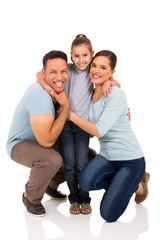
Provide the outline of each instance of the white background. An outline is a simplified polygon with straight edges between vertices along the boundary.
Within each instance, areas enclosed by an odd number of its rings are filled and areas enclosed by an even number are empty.
[[[0,66],[1,70],[0,105],[1,116],[0,121],[0,149],[1,171],[0,177],[1,195],[1,219],[3,219],[3,232],[7,237],[2,239],[62,239],[79,239],[83,238],[88,239],[103,238],[114,239],[150,239],[155,234],[159,234],[157,220],[160,213],[158,196],[159,192],[158,177],[160,165],[159,160],[159,142],[160,126],[159,106],[160,100],[159,88],[160,38],[159,32],[160,14],[159,0],[84,0],[79,1],[69,0],[32,0],[25,1],[21,0],[6,0],[0,2]],[[85,34],[91,41],[95,52],[105,49],[115,52],[118,58],[115,79],[119,81],[127,96],[128,102],[132,115],[132,126],[142,147],[147,163],[147,170],[151,175],[149,186],[150,190],[149,198],[140,206],[136,206],[136,210],[142,218],[138,218],[138,222],[134,223],[134,217],[139,216],[135,214],[135,207],[132,201],[127,210],[117,223],[107,224],[100,218],[98,210],[100,200],[97,195],[93,196],[93,211],[91,216],[68,216],[69,203],[67,202],[59,206],[49,200],[45,202],[46,206],[54,207],[53,213],[59,208],[62,215],[59,219],[56,226],[49,208],[48,219],[43,220],[27,219],[21,200],[22,193],[29,174],[29,170],[12,162],[6,153],[5,146],[9,129],[14,111],[17,104],[28,86],[36,81],[36,72],[42,68],[43,55],[51,50],[61,50],[66,52],[70,62],[70,48],[72,40],[79,33]],[[98,142],[94,138],[91,142],[91,146],[97,150],[99,149]],[[146,211],[148,219],[144,229],[143,223],[146,219]],[[64,183],[63,191],[68,191]],[[95,232],[95,224],[98,230]],[[71,224],[66,228],[67,223]]]

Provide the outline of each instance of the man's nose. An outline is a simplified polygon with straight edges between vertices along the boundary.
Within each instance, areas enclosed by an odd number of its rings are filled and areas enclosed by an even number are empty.
[[[62,78],[62,74],[61,73],[57,73],[56,78],[57,80],[61,80]]]

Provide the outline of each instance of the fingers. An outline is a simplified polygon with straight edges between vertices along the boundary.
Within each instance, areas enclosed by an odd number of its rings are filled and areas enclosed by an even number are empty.
[[[130,108],[128,108],[128,114],[127,114],[130,121],[131,121],[131,115]]]

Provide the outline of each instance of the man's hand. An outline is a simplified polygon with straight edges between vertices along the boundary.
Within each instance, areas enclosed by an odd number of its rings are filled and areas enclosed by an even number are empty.
[[[68,109],[69,112],[70,109],[70,103],[67,96],[65,92],[63,90],[62,92],[57,94],[54,90],[52,95],[54,98],[59,104],[63,111],[63,109]]]
[[[70,104],[67,96],[64,91],[58,94],[54,93],[54,96],[56,100],[60,105],[61,107],[61,111],[59,115],[55,121],[54,118],[53,114],[43,115],[34,115],[30,117],[31,126],[34,134],[37,140],[40,145],[47,148],[53,146],[56,140],[59,136],[64,126],[66,120],[68,116],[70,109]]]

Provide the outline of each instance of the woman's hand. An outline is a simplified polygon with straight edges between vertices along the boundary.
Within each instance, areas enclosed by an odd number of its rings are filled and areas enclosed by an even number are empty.
[[[129,120],[130,122],[131,120],[131,115],[130,108],[128,108],[128,113],[127,113]]]

